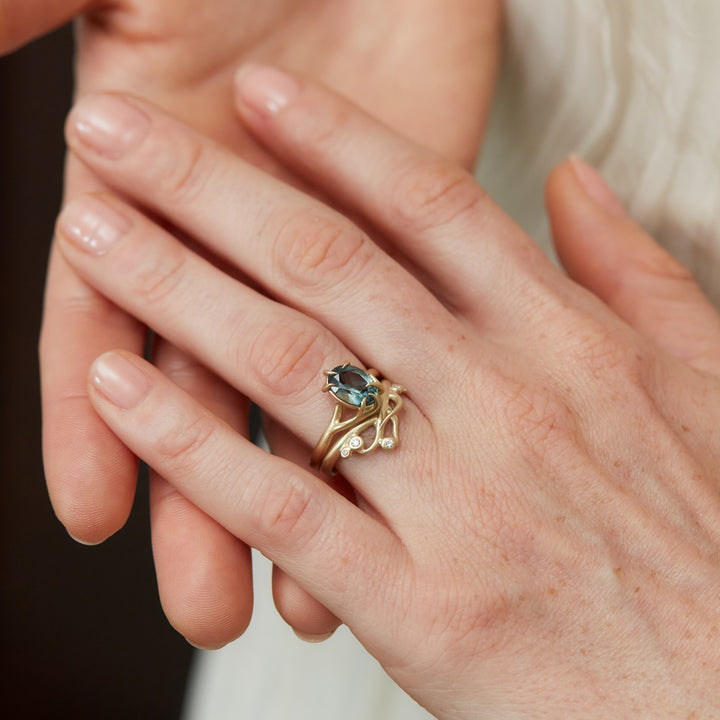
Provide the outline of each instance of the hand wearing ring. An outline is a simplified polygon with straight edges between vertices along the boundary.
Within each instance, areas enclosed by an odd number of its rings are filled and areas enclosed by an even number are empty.
[[[286,457],[272,456],[250,444],[146,362],[128,353],[105,354],[93,367],[90,395],[99,413],[120,438],[183,494],[237,537],[258,548],[353,631],[399,684],[440,719],[717,716],[720,708],[715,670],[720,664],[720,643],[710,642],[720,625],[720,515],[716,472],[720,459],[720,319],[695,287],[675,313],[655,312],[664,332],[652,335],[652,295],[642,292],[608,296],[616,312],[554,268],[527,236],[488,199],[469,174],[402,138],[329,92],[304,81],[256,68],[239,78],[240,108],[248,127],[286,162],[362,221],[370,234],[316,200],[267,177],[145,103],[115,96],[78,105],[68,125],[71,148],[103,181],[168,221],[161,227],[121,198],[91,197],[69,206],[59,224],[60,248],[77,273],[113,301],[221,375],[267,411],[273,442]],[[561,233],[573,221],[583,243],[600,238],[584,272],[610,266],[614,283],[623,277],[623,252],[643,253],[631,268],[660,268],[654,278],[680,272],[631,220],[607,211],[585,191],[572,167],[563,165],[550,188],[571,198],[574,211],[552,211]],[[307,468],[307,450],[283,443],[289,436],[316,450],[316,464],[328,468],[356,436],[367,449],[395,436],[400,416],[402,449],[337,464],[343,476],[330,484]],[[176,226],[239,272],[227,274],[193,252],[163,228]],[[114,123],[98,115],[114,105],[125,125],[111,152],[97,152]],[[328,427],[328,400],[318,384],[328,367],[328,393],[346,403]],[[407,387],[406,395],[374,373],[356,374],[372,365]],[[628,326],[618,314],[633,320],[645,335]],[[671,355],[682,335],[682,359]]]

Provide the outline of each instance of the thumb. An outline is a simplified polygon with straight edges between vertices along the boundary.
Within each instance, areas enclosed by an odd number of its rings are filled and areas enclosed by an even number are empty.
[[[0,0],[0,55],[6,54],[22,46],[31,40],[60,26],[91,5],[94,0]]]
[[[546,202],[555,245],[560,259],[571,278],[598,296],[619,316],[662,349],[701,370],[720,373],[720,316],[698,286],[689,271],[656,243],[640,226],[627,216],[619,200],[598,172],[576,155],[552,171],[546,186]]]

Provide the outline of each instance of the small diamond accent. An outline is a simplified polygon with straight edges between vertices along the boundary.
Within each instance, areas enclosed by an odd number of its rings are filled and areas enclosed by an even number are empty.
[[[363,447],[363,442],[361,438],[356,436],[352,438],[349,442],[349,447],[353,450],[357,450]]]
[[[396,444],[394,439],[390,438],[386,438],[382,440],[381,445],[383,449],[387,450],[391,450],[395,448]]]

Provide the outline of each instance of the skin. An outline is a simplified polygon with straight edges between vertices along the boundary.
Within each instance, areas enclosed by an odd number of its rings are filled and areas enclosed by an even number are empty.
[[[119,194],[82,198],[68,207],[58,223],[58,244],[65,258],[84,280],[251,397],[309,449],[323,430],[333,405],[321,391],[324,370],[346,360],[372,365],[407,388],[399,450],[343,460],[342,474],[359,498],[355,505],[300,464],[261,452],[148,363],[128,353],[106,353],[93,366],[88,394],[113,432],[180,492],[239,539],[258,548],[353,631],[400,685],[439,718],[716,717],[720,708],[716,677],[720,661],[720,510],[717,469],[720,458],[720,319],[681,268],[600,192],[602,180],[576,163],[561,165],[547,185],[558,250],[594,294],[559,272],[459,166],[409,141],[337,96],[306,80],[255,67],[240,74],[237,105],[245,125],[291,167],[351,211],[363,229],[317,200],[263,174],[145,102],[108,95],[85,98],[68,122],[68,141],[75,155]],[[234,271],[224,274],[131,205],[133,198],[223,260]],[[421,268],[424,285],[396,258]],[[572,242],[580,248],[595,252],[585,265]],[[239,270],[265,293],[236,279]]]
[[[495,78],[499,52],[500,0],[448,0],[441,3],[415,0],[335,0],[250,2],[215,0],[199,3],[188,0],[0,0],[0,52],[7,52],[70,19],[77,17],[76,97],[98,90],[128,91],[147,98],[251,162],[295,184],[301,182],[236,121],[231,99],[232,76],[239,63],[250,58],[271,61],[303,72],[341,90],[405,134],[469,167],[477,156]],[[99,419],[88,401],[85,384],[88,368],[100,353],[118,347],[140,354],[145,343],[146,326],[117,308],[79,278],[61,255],[53,250],[48,273],[44,321],[40,346],[42,376],[44,461],[49,491],[57,516],[75,539],[88,544],[99,543],[122,527],[133,504],[138,460]],[[249,550],[154,473],[151,479],[152,532],[161,601],[174,626],[196,645],[215,648],[239,636],[249,620],[252,601]],[[159,338],[154,351],[154,363],[207,407],[243,434],[247,431],[248,401],[188,355]],[[337,626],[337,620],[278,571],[274,580],[277,608],[296,630],[306,634],[325,634]],[[107,187],[71,155],[67,163],[66,200]],[[293,456],[298,450],[283,437],[275,443],[276,451]],[[402,88],[398,89],[398,68],[402,68]]]

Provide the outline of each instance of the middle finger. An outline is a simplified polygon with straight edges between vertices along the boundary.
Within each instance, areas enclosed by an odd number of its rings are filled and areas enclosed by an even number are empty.
[[[114,95],[97,95],[84,98],[75,108],[68,123],[68,141],[73,151],[112,187],[154,209],[262,285],[270,294],[316,318],[366,361],[409,383],[411,375],[427,375],[426,367],[441,367],[448,347],[462,334],[450,312],[412,275],[381,250],[363,231],[323,204],[253,168],[222,147],[142,101]],[[426,327],[418,329],[418,316]],[[375,356],[382,345],[382,357]]]

